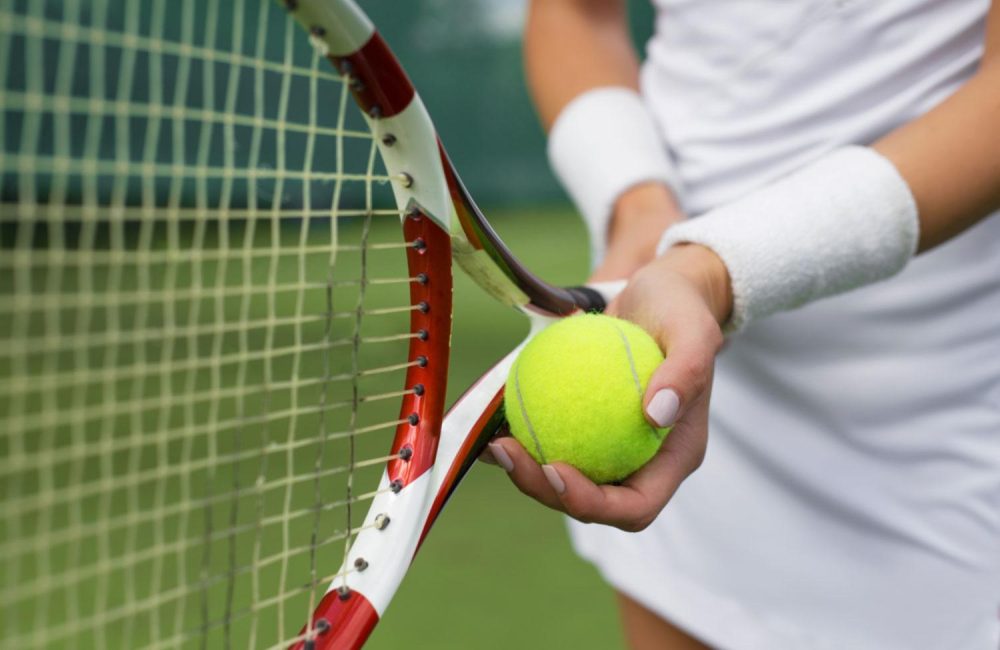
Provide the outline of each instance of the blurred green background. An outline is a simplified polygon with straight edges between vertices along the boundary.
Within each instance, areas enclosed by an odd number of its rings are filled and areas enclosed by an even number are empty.
[[[365,0],[362,4],[415,83],[462,178],[480,204],[517,206],[568,201],[548,167],[543,133],[526,92],[520,41],[527,0]],[[629,14],[634,41],[641,46],[652,32],[653,15],[649,0],[628,0]]]

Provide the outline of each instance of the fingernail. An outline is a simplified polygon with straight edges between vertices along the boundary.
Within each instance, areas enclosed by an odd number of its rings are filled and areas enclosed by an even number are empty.
[[[501,467],[508,473],[512,472],[514,465],[512,460],[502,446],[496,443],[489,443],[488,446],[494,458]]]
[[[679,397],[676,392],[670,389],[660,389],[650,401],[646,408],[647,415],[660,427],[666,427],[675,423],[679,407]]]
[[[545,476],[548,481],[557,494],[561,495],[565,492],[566,488],[564,481],[563,481],[555,468],[550,465],[542,465],[542,469]]]

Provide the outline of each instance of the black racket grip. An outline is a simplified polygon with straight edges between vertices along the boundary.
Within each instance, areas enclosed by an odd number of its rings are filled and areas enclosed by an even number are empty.
[[[607,306],[604,296],[599,292],[589,287],[583,286],[576,286],[574,287],[567,287],[566,290],[571,295],[574,302],[582,311],[589,312],[603,312]]]

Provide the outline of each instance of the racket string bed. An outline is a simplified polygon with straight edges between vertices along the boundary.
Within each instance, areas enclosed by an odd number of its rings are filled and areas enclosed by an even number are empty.
[[[350,86],[273,3],[71,0],[57,5],[14,0],[0,9],[0,484],[0,644],[6,647],[280,648],[300,639],[299,629],[358,535],[389,522],[364,523],[366,505],[394,488],[379,486],[383,468],[413,452],[389,450],[394,431],[411,423],[397,404],[424,391],[405,382],[407,371],[426,362],[408,356],[410,343],[428,335],[408,327],[411,315],[428,307],[409,300],[410,287],[427,279],[408,270],[405,254],[424,244],[398,232],[403,212],[391,198],[391,187],[413,183],[412,177],[384,171],[369,127],[350,104]]]
[[[66,0],[58,4],[11,0],[0,11],[0,560],[0,645],[23,648],[356,648],[367,638],[449,495],[501,421],[501,378],[510,354],[444,415],[452,310],[452,256],[488,294],[540,321],[604,304],[592,289],[556,289],[534,276],[505,249],[460,182],[412,85],[369,20],[351,0],[149,0]]]

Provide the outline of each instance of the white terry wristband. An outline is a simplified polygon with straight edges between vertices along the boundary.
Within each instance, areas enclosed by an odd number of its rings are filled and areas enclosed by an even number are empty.
[[[891,162],[868,147],[853,146],[839,149],[787,177],[731,203],[667,229],[657,250],[660,255],[674,243],[696,243],[711,249],[725,262],[732,282],[733,312],[727,330],[737,330],[753,320],[889,277],[901,270],[916,251],[920,232],[916,206],[908,186]]]
[[[554,171],[585,219],[591,238],[592,262],[596,263],[604,254],[608,225],[616,199],[628,188],[645,181],[660,181],[677,195],[680,185],[677,173],[668,156],[662,136],[638,93],[630,89],[619,87],[603,87],[582,93],[564,107],[553,125],[548,138],[548,156]]]

